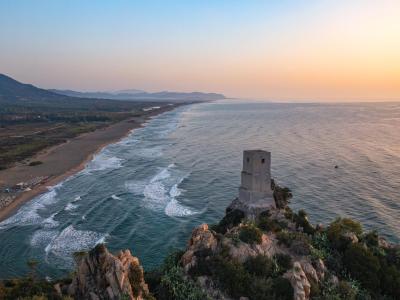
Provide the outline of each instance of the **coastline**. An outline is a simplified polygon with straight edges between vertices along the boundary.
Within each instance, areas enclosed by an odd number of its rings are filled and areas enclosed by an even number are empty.
[[[106,146],[117,142],[129,135],[133,130],[141,127],[152,118],[165,112],[170,111],[178,107],[190,103],[181,104],[167,105],[150,111],[144,112],[142,115],[133,117],[94,131],[77,136],[62,144],[56,145],[42,151],[31,158],[31,160],[38,160],[44,163],[34,167],[20,164],[8,169],[0,171],[0,186],[11,186],[33,177],[45,176],[49,178],[41,183],[35,186],[30,190],[19,193],[8,205],[0,208],[0,222],[8,218],[18,211],[19,208],[35,197],[47,191],[49,186],[53,186],[84,169],[87,163]]]

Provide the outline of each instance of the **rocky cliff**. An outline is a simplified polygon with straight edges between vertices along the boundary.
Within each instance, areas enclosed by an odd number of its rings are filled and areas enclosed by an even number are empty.
[[[144,273],[138,259],[132,256],[129,250],[121,251],[115,256],[108,252],[104,245],[99,245],[88,253],[83,253],[76,256],[77,264],[77,269],[70,284],[66,285],[57,284],[56,287],[60,295],[66,294],[76,299],[88,299],[92,300],[109,299],[129,299],[133,300],[150,299],[148,287],[144,280]]]
[[[10,281],[0,282],[0,299],[22,299],[34,295],[40,297],[34,299],[133,299],[192,300],[215,299],[228,300],[233,299],[248,300],[293,300],[337,300],[400,299],[400,247],[389,243],[375,232],[364,232],[358,222],[344,218],[337,219],[325,227],[321,225],[313,226],[304,211],[293,212],[287,204],[292,195],[289,189],[272,184],[276,207],[253,215],[249,219],[235,200],[227,209],[226,214],[220,222],[212,225],[204,224],[194,228],[185,250],[171,253],[160,268],[144,273],[138,259],[132,256],[128,249],[115,255],[111,254],[104,245],[99,245],[88,253],[76,253],[77,268],[73,276],[68,280],[53,282],[36,281],[32,278]]]

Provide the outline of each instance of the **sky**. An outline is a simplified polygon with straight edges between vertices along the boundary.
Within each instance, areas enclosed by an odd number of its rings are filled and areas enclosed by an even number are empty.
[[[84,91],[129,89],[219,92],[229,97],[276,101],[400,101],[400,0],[241,0],[168,0],[116,1],[102,0],[0,0],[0,72],[19,80],[45,88],[71,89]]]

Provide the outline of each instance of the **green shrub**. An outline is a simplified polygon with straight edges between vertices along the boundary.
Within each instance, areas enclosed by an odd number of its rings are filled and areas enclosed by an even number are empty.
[[[316,258],[325,259],[330,255],[331,251],[330,244],[326,234],[321,232],[317,232],[312,236],[311,243],[314,249],[315,250],[311,250],[311,254]]]
[[[249,224],[240,228],[239,237],[240,240],[246,243],[251,244],[260,244],[262,241],[262,233],[260,229],[251,224]]]
[[[257,226],[258,227],[262,230],[269,232],[278,232],[288,227],[287,223],[282,221],[280,222],[274,219],[271,219],[268,213],[266,212],[262,212],[264,213],[261,213],[258,219]]]
[[[350,300],[355,300],[357,296],[358,292],[358,291],[357,287],[353,286],[350,282],[346,281],[340,281],[337,288],[339,294],[341,298],[341,299]]]
[[[362,229],[361,224],[357,222],[347,218],[339,218],[332,222],[329,226],[327,230],[327,236],[333,247],[340,250],[340,251],[344,251],[350,242],[342,236],[345,234],[348,233],[353,233],[359,236],[362,234]]]
[[[244,217],[244,212],[240,210],[235,209],[235,210],[228,211],[221,221],[216,225],[211,228],[216,231],[218,233],[224,234],[228,231],[227,230],[240,224]]]
[[[316,232],[315,228],[311,225],[308,219],[307,213],[303,210],[300,210],[298,213],[297,217],[295,218],[296,226],[297,228],[301,227],[303,228],[303,232],[307,234],[312,235]]]
[[[242,264],[232,261],[224,259],[220,257],[214,257],[210,262],[212,270],[213,276],[216,280],[221,288],[228,294],[236,298],[240,298],[242,296],[246,296],[249,292],[252,281],[252,277],[246,270]]]
[[[400,270],[398,270],[395,266],[391,265],[391,266],[385,263],[382,267],[380,274],[381,284],[381,290],[383,294],[388,295],[389,295],[395,299],[400,299]]]
[[[165,272],[161,279],[161,284],[168,292],[171,298],[169,299],[182,300],[201,300],[208,299],[206,295],[191,279],[186,277],[181,267],[175,266]]]
[[[378,247],[379,243],[379,237],[377,232],[375,231],[370,231],[372,232],[368,232],[363,238],[363,240],[367,245],[369,247]]]
[[[246,270],[251,274],[256,276],[263,277],[268,277],[272,276],[276,272],[278,267],[274,260],[271,259],[264,255],[259,255],[257,256],[248,258],[244,265]]]
[[[351,244],[344,254],[343,261],[344,265],[349,272],[352,277],[361,283],[363,287],[371,291],[375,291],[379,289],[379,280],[378,273],[380,268],[380,264],[378,259],[374,257],[370,250],[366,249],[363,245],[359,244]]]
[[[287,271],[293,267],[293,263],[292,259],[290,255],[278,253],[279,254],[275,254],[273,258],[278,266],[278,272],[279,274],[283,274]]]
[[[273,293],[276,299],[285,300],[292,300],[294,292],[290,282],[286,278],[280,277],[278,277],[273,279],[272,287]]]
[[[309,238],[304,234],[299,232],[289,232],[285,230],[284,230],[276,234],[277,235],[278,243],[284,245],[289,248],[295,253],[299,255],[306,255],[310,254],[311,250],[311,242]]]

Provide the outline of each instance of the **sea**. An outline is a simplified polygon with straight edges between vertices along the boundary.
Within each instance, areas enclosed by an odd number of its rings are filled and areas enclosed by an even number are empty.
[[[392,242],[400,242],[400,103],[304,104],[293,104],[230,100],[187,105],[154,117],[142,128],[133,130],[127,137],[116,143],[108,145],[89,162],[83,170],[55,186],[48,187],[48,191],[22,206],[16,214],[0,223],[0,279],[26,275],[29,271],[27,260],[38,261],[37,271],[42,277],[57,278],[69,274],[74,267],[73,253],[90,249],[99,243],[105,243],[112,252],[129,248],[140,260],[146,270],[159,266],[167,254],[175,249],[185,247],[194,227],[203,223],[214,224],[223,217],[225,209],[238,194],[243,149],[262,149],[272,152],[272,176],[280,186],[290,187],[294,195],[290,205],[294,210],[304,209],[308,212],[311,222],[327,224],[340,216],[358,219],[366,230],[376,230]]]

